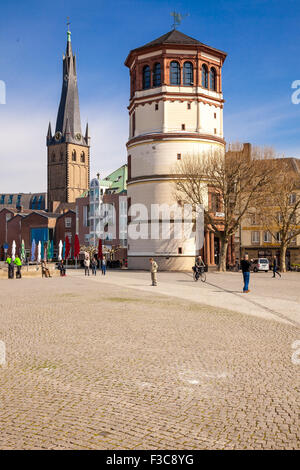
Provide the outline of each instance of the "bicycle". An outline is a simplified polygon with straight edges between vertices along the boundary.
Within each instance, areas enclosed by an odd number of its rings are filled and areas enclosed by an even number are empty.
[[[199,279],[203,282],[206,282],[206,274],[204,269],[206,268],[202,267],[201,267],[197,269],[194,266],[193,269],[193,278],[196,283]]]

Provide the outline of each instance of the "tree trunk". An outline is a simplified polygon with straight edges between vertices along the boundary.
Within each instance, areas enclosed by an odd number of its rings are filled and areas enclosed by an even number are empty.
[[[286,260],[285,262],[287,246],[284,244],[282,244],[280,248],[280,268],[281,272],[286,272]]]
[[[221,244],[220,257],[218,269],[219,272],[226,272],[227,251],[228,245],[228,239],[221,238]]]

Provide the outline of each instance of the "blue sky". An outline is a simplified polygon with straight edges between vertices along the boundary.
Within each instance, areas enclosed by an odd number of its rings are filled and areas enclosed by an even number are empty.
[[[66,18],[70,15],[73,50],[77,54],[78,75],[82,125],[89,121],[91,137],[92,175],[98,171],[104,174],[125,162],[128,127],[127,111],[129,88],[128,72],[124,61],[130,49],[140,46],[170,30],[172,21],[170,13],[173,9],[189,15],[178,29],[208,45],[227,51],[228,55],[223,69],[224,115],[224,133],[227,141],[246,141],[254,144],[272,146],[282,155],[300,157],[300,106],[291,103],[292,82],[300,78],[300,2],[296,0],[258,0],[170,1],[162,0],[68,1],[0,1],[0,80],[5,81],[7,90],[6,105],[0,104],[0,192],[39,191],[46,189],[46,156],[45,137],[49,120],[54,128],[61,88],[62,58],[66,43]]]

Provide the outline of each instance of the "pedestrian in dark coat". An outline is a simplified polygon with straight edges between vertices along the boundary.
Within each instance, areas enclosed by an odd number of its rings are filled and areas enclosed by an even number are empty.
[[[276,255],[274,255],[273,260],[273,278],[277,277],[276,276],[276,273],[281,279],[281,275],[279,271],[278,273],[278,263]]]
[[[250,292],[249,288],[250,274],[251,263],[248,258],[248,254],[245,254],[244,258],[241,262],[241,268],[242,270],[244,283],[243,290],[244,293],[248,293]]]

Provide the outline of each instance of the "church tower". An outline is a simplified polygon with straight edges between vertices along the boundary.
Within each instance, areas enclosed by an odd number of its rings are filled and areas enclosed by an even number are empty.
[[[148,209],[148,218],[144,224],[149,225],[152,204],[174,204],[174,166],[177,161],[189,156],[224,148],[223,129],[223,101],[221,74],[226,53],[204,44],[174,29],[164,35],[130,52],[125,62],[130,72],[129,133],[129,139],[127,143],[128,159],[128,205],[141,204]],[[169,240],[155,239],[149,235],[147,239],[131,239],[128,235],[128,267],[134,269],[147,269],[149,265],[148,256],[156,258],[161,270],[174,270],[191,269],[196,253],[195,237]],[[165,220],[159,216],[160,227]],[[178,223],[174,218],[173,224]]]
[[[52,135],[51,124],[50,122],[47,135],[48,161],[47,165],[48,173],[48,209],[50,212],[55,210],[61,202],[63,205],[75,203],[76,198],[80,196],[85,191],[89,189],[89,164],[90,154],[88,124],[84,135],[82,136],[77,81],[76,58],[72,51],[71,40],[71,33],[68,27],[67,36],[67,44],[66,53],[63,57],[63,80],[61,96],[54,135]]]

